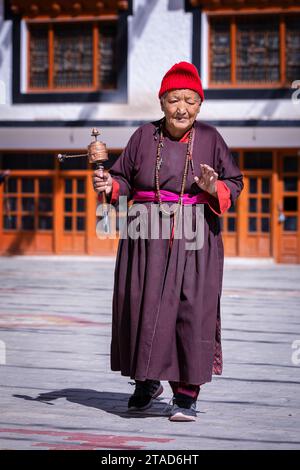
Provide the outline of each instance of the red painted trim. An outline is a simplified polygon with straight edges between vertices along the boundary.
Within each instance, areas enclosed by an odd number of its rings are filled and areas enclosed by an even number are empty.
[[[210,208],[215,214],[220,215],[221,215],[230,208],[231,204],[230,194],[230,190],[226,184],[222,181],[221,180],[217,180],[217,192],[218,198],[211,196],[208,204]]]
[[[120,186],[118,182],[112,178],[112,187],[111,200],[111,204],[115,204],[118,201],[119,197],[120,190]]]
[[[109,202],[112,204],[114,204],[118,201],[120,190],[120,186],[118,182],[114,179],[112,177],[112,188],[111,197]],[[102,203],[102,194],[98,194],[98,201]]]

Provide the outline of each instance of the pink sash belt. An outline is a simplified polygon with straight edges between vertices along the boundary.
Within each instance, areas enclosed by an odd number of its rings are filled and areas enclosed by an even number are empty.
[[[134,190],[133,195],[133,200],[137,202],[158,202],[157,195],[155,191]],[[188,193],[183,193],[183,204],[192,204],[209,203],[209,195],[204,192],[193,195]],[[179,198],[178,194],[170,191],[164,190],[160,190],[161,198],[162,202],[178,202]]]

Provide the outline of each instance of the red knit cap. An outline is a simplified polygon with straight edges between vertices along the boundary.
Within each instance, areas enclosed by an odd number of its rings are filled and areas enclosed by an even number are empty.
[[[181,62],[172,66],[170,70],[166,73],[162,80],[161,87],[159,93],[159,98],[166,92],[171,90],[178,89],[190,89],[196,91],[200,96],[202,101],[204,101],[204,94],[200,77],[198,73],[197,69],[193,64],[186,62]]]

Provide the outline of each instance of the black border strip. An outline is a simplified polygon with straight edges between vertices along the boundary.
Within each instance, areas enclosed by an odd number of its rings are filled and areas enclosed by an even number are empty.
[[[192,52],[191,50],[192,56],[192,62],[197,68],[201,75],[201,30],[202,26],[201,21],[202,12],[200,7],[192,7],[189,0],[185,0],[184,5],[184,10],[192,14]]]
[[[148,123],[151,121],[137,120],[89,120],[63,121],[52,121],[0,121],[0,128],[47,128],[45,127],[54,128],[79,127],[131,127],[135,128]],[[206,120],[201,122],[220,127],[265,127],[269,128],[278,127],[288,128],[293,127],[300,127],[300,120],[221,120]]]
[[[208,89],[204,90],[205,97],[206,99],[215,100],[225,99],[230,100],[237,100],[246,99],[250,100],[259,99],[292,99],[292,95],[295,91],[295,89],[289,88],[267,89],[256,89],[250,88],[252,89]]]
[[[192,16],[192,60],[193,64],[198,68],[199,73],[201,77],[201,38],[202,32],[201,34],[202,28],[201,20],[202,14],[200,8],[199,8],[191,10]]]
[[[127,103],[128,99],[127,91],[128,85],[127,81],[128,73],[128,66],[127,62],[128,54],[128,15],[132,13],[132,0],[130,0],[128,11],[119,11],[117,30],[118,28],[117,43],[117,69],[118,73],[117,80],[117,90],[105,90],[97,92],[51,93],[21,93],[20,59],[21,39],[21,18],[14,16],[12,18],[13,23],[12,32],[13,43],[12,46],[13,50],[12,55],[13,66],[12,79],[12,104],[19,104],[42,103],[84,103],[93,102],[116,103]],[[5,18],[9,18],[9,13],[6,9]]]

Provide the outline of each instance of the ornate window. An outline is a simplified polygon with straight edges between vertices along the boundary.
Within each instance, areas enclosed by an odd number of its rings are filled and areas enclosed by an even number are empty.
[[[132,0],[90,0],[86,1],[64,0],[8,0],[5,5],[6,17],[13,20],[13,81],[12,97],[14,103],[65,102],[91,102],[95,101],[118,102],[127,102],[128,15],[132,12]]]
[[[246,86],[271,87],[290,86],[291,82],[299,78],[300,74],[300,14],[292,17],[288,15],[270,15],[257,15],[249,16],[245,15],[219,16],[211,16],[210,21],[210,83],[212,87],[217,86],[248,87]]]
[[[28,91],[72,91],[112,89],[116,89],[116,41],[117,31],[116,22],[107,21],[91,22],[50,23],[39,24],[33,23],[28,23],[29,60]]]
[[[272,96],[279,96],[278,93],[290,89],[292,81],[299,80],[300,74],[300,0],[187,0],[186,4],[207,16],[209,29],[208,54],[209,88],[215,89],[220,88],[230,92],[234,89],[256,89],[260,97],[264,89],[272,89]],[[251,91],[246,90],[247,97]]]
[[[210,43],[211,55],[211,81],[215,83],[227,83],[231,81],[231,48],[230,25],[230,21],[227,19],[217,19],[212,21],[211,22],[211,27],[210,34],[211,39]]]
[[[268,18],[267,23],[265,18],[246,18],[236,19],[236,29],[237,33],[236,40],[236,81],[242,83],[276,83],[280,81],[279,28],[279,19],[275,17]]]
[[[286,22],[286,77],[289,82],[299,79],[300,75],[300,16],[295,18],[293,17],[288,18]]]

